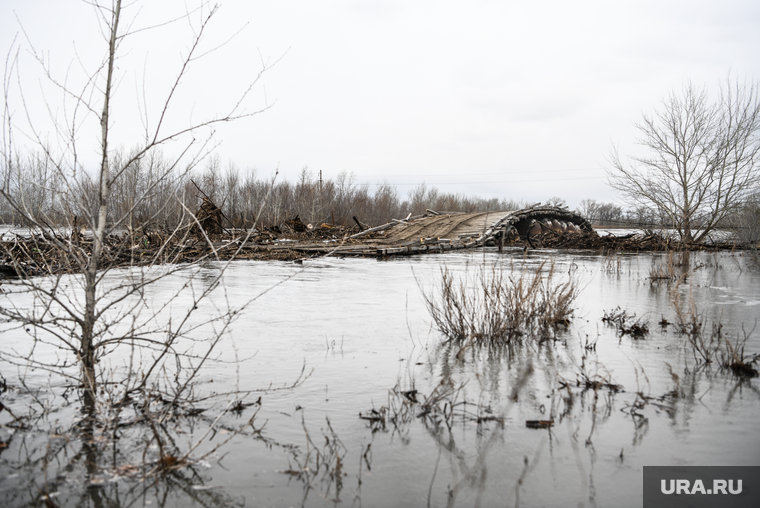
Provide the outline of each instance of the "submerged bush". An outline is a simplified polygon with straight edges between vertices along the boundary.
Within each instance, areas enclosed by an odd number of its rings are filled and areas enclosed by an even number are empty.
[[[601,320],[608,325],[616,328],[620,336],[629,335],[635,339],[644,338],[649,332],[649,322],[643,318],[637,318],[635,313],[630,314],[625,310],[618,307],[611,311],[604,311],[604,315]]]
[[[671,292],[671,303],[675,311],[677,319],[675,326],[677,333],[686,336],[689,348],[692,352],[697,365],[708,365],[716,362],[724,369],[731,370],[736,376],[751,378],[756,377],[760,374],[754,366],[760,361],[760,354],[749,354],[745,352],[745,347],[754,329],[747,332],[742,323],[743,339],[740,335],[733,344],[723,333],[723,325],[720,320],[712,322],[709,331],[707,325],[707,321],[697,308],[690,290],[688,306],[684,306],[679,288],[680,280]]]
[[[521,270],[512,265],[495,264],[490,266],[480,264],[474,275],[469,269],[458,279],[445,265],[441,269],[441,284],[429,293],[423,292],[426,305],[437,327],[450,341],[496,341],[507,342],[528,338],[539,341],[554,338],[558,329],[569,324],[574,312],[573,304],[579,292],[577,279],[572,268],[564,282],[557,282],[554,262],[542,262],[533,270]]]

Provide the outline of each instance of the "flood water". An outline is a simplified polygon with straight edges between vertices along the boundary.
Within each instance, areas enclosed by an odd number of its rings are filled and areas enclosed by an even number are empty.
[[[641,506],[643,465],[760,465],[760,393],[757,379],[740,378],[719,365],[700,362],[686,336],[660,321],[678,321],[672,302],[675,290],[686,308],[692,303],[707,332],[720,322],[722,339],[733,342],[748,335],[744,355],[760,354],[760,330],[753,330],[760,315],[760,270],[744,253],[692,253],[689,268],[676,268],[681,280],[651,281],[653,267],[668,265],[668,254],[599,255],[585,252],[484,250],[386,260],[325,258],[298,263],[233,261],[224,276],[224,286],[198,308],[202,316],[255,299],[239,315],[196,381],[198,393],[253,391],[245,401],[259,403],[219,419],[228,429],[243,425],[254,413],[257,433],[221,431],[195,451],[199,457],[229,437],[228,442],[184,471],[180,479],[142,480],[110,471],[88,486],[81,479],[58,482],[51,498],[66,505],[251,506],[546,506]],[[581,289],[570,326],[558,330],[556,339],[539,343],[526,338],[510,347],[475,345],[462,351],[438,332],[425,305],[422,292],[436,293],[443,264],[457,276],[473,273],[482,265],[500,264],[516,277],[544,262],[553,262],[559,280],[575,277]],[[38,464],[19,466],[25,453],[18,430],[0,427],[6,447],[0,450],[0,495],[19,505],[35,503],[27,477]],[[205,419],[176,424],[178,446],[198,440],[236,395],[210,399]],[[649,332],[641,338],[624,335],[601,319],[618,308],[648,324]],[[187,282],[181,271],[148,290],[147,301],[164,302]],[[54,392],[61,385],[47,373],[28,373],[26,383]],[[5,324],[2,348],[23,347],[26,334]],[[31,402],[19,391],[8,391],[2,399],[17,415]],[[187,291],[171,304],[174,311],[192,304]],[[219,267],[205,265],[195,283],[214,276]],[[74,410],[49,417],[65,428]],[[123,282],[126,271],[109,273],[105,285]],[[60,471],[77,458],[59,455],[55,462]],[[11,385],[15,371],[3,364],[1,372]],[[528,421],[553,421],[537,428]],[[18,295],[15,305],[30,304]]]

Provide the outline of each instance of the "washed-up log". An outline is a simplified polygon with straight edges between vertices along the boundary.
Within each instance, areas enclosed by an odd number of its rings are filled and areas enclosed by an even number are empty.
[[[533,429],[545,429],[549,428],[553,426],[554,422],[553,420],[526,420],[526,427]]]
[[[389,228],[390,227],[394,225],[394,223],[392,222],[379,226],[375,226],[377,227],[367,229],[359,233],[350,236],[350,238],[354,239],[359,238],[368,234],[374,232]]]
[[[361,232],[368,228],[362,224],[357,218],[356,216],[352,216],[354,221],[358,226]]]

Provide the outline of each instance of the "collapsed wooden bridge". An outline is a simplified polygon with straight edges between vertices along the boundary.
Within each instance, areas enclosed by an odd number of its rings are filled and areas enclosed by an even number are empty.
[[[142,266],[169,263],[191,263],[209,259],[221,260],[234,259],[276,260],[301,262],[305,258],[321,256],[391,257],[493,246],[515,245],[538,248],[643,251],[658,251],[695,247],[680,246],[670,238],[656,233],[599,236],[584,217],[565,208],[536,205],[521,210],[509,211],[465,213],[428,211],[424,214],[395,220],[371,229],[356,220],[358,227],[351,228],[329,224],[314,225],[302,223],[298,217],[278,225],[246,230],[229,230],[209,227],[200,211],[195,224],[172,230],[144,230],[140,233],[125,232],[106,235],[100,267]],[[79,273],[92,248],[92,237],[75,231],[68,235],[52,230],[43,232],[0,234],[0,279],[68,273]],[[210,219],[220,223],[216,209],[211,209]]]
[[[549,230],[560,233],[570,231],[594,234],[591,224],[583,217],[564,208],[537,205],[529,208],[513,211],[465,213],[428,211],[422,215],[396,220],[380,226],[369,228],[340,240],[304,241],[297,239],[281,239],[258,247],[270,250],[286,249],[312,255],[367,256],[391,256],[476,248],[488,245],[502,246],[511,237],[519,237],[530,242],[530,235]]]

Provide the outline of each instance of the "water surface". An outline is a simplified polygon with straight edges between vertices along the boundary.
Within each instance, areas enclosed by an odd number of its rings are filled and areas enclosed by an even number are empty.
[[[720,322],[722,336],[734,342],[752,331],[760,314],[760,272],[742,253],[692,254],[689,267],[675,267],[681,282],[649,280],[653,266],[669,264],[668,254],[598,256],[594,253],[508,250],[502,254],[489,250],[386,260],[326,258],[297,264],[277,262],[232,262],[213,298],[199,306],[201,316],[254,299],[238,317],[196,382],[199,391],[258,390],[246,400],[262,402],[222,421],[231,428],[244,423],[258,407],[255,426],[263,429],[259,435],[238,435],[195,466],[198,476],[185,487],[169,486],[135,490],[134,481],[116,478],[98,494],[126,505],[137,490],[141,502],[183,507],[193,503],[256,506],[444,506],[450,501],[457,506],[640,506],[643,465],[760,465],[760,395],[756,380],[740,379],[718,365],[701,364],[684,336],[659,321],[675,322],[674,290],[686,306],[691,302],[707,327]],[[462,354],[435,329],[421,294],[436,291],[443,263],[456,274],[473,273],[479,265],[501,264],[517,277],[544,262],[553,262],[560,281],[574,275],[581,288],[571,326],[558,331],[556,340],[489,347],[470,347]],[[618,307],[648,323],[649,333],[641,339],[621,335],[601,318]],[[158,305],[183,286],[187,279],[181,271],[148,290],[146,300]],[[419,402],[438,390],[442,412],[424,415],[421,404],[411,404],[411,389]],[[211,421],[200,420],[177,437],[188,442],[206,432]],[[18,329],[4,332],[4,347],[21,346],[27,338]],[[1,456],[6,472],[20,452],[15,438]],[[358,418],[384,409],[395,421],[373,422]],[[219,267],[204,265],[195,284],[211,281]],[[760,353],[757,330],[747,340],[745,355]],[[61,484],[59,499],[67,499],[82,485]],[[187,294],[172,302],[173,312],[191,305]],[[127,271],[109,273],[106,284],[122,283]],[[535,429],[525,425],[533,420],[553,420],[552,427]],[[29,373],[28,383],[50,383],[46,374]],[[229,395],[208,408],[212,417],[223,410]],[[295,382],[304,369],[309,376],[295,388],[272,391]],[[5,478],[0,486],[7,493],[22,481]],[[222,433],[197,451],[209,450],[229,433]],[[28,401],[19,394],[13,400],[19,412]],[[584,387],[584,380],[599,381],[597,389]]]

